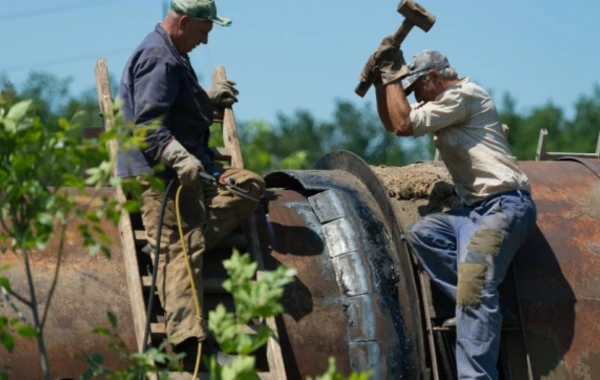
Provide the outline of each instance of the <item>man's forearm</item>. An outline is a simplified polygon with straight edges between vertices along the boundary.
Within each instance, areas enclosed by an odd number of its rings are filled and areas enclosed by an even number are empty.
[[[159,161],[165,149],[174,138],[172,134],[169,129],[162,125],[156,130],[152,131],[148,131],[146,136],[144,140],[147,145],[144,150],[146,154],[153,158],[155,161]]]
[[[385,87],[376,87],[376,96],[377,108],[378,114],[385,128],[389,132],[394,132],[389,115],[387,104],[387,99]]]
[[[410,116],[411,108],[407,100],[402,86],[400,81],[397,81],[384,86],[387,107],[390,123],[393,130],[397,135],[404,136],[409,136],[413,134],[412,124]]]

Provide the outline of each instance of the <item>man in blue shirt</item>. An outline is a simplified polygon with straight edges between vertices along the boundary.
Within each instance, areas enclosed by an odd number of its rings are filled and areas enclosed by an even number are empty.
[[[166,168],[159,175],[167,182],[173,178],[177,181],[169,194],[163,221],[157,283],[159,297],[166,314],[166,331],[173,344],[175,352],[186,352],[193,360],[195,355],[189,355],[207,335],[204,317],[196,312],[197,300],[202,305],[202,276],[203,254],[231,232],[256,209],[257,203],[223,189],[210,188],[199,180],[199,172],[204,171],[210,174],[221,169],[223,179],[235,178],[236,183],[257,200],[263,195],[265,184],[261,177],[250,171],[228,167],[218,168],[208,144],[214,110],[229,107],[238,100],[234,82],[227,81],[205,90],[199,84],[195,72],[190,63],[188,53],[201,44],[206,44],[214,24],[228,26],[232,21],[217,16],[216,6],[212,0],[171,0],[169,11],[163,22],[155,27],[134,51],[124,69],[120,85],[120,97],[124,100],[123,111],[125,118],[138,127],[159,120],[159,127],[146,135],[147,146],[142,150],[120,150],[117,159],[117,172],[122,177],[136,177],[151,173],[153,167],[160,163]],[[163,194],[144,182],[145,190],[142,195],[141,214],[149,244],[155,253],[158,217]],[[182,244],[180,240],[176,215],[175,193],[180,183],[183,187],[180,196],[180,206],[185,244],[192,265],[198,300],[194,299]]]

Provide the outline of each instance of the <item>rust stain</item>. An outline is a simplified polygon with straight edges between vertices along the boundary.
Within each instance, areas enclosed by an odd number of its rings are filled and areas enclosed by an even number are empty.
[[[564,161],[533,162],[519,163],[531,180],[533,197],[538,207],[538,230],[520,251],[515,261],[524,312],[525,321],[536,378],[552,380],[565,379],[591,379],[600,378],[600,328],[597,322],[600,318],[600,258],[599,254],[600,230],[600,180],[590,169],[578,162]]]
[[[107,350],[108,339],[92,334],[92,329],[101,326],[110,326],[105,312],[111,310],[118,318],[118,332],[131,350],[136,350],[136,343],[132,325],[131,311],[118,229],[111,221],[103,221],[100,228],[114,240],[111,246],[112,258],[108,259],[101,253],[91,257],[87,248],[82,247],[83,241],[76,229],[78,222],[73,220],[68,226],[65,236],[64,254],[56,290],[52,302],[44,334],[53,378],[66,377],[78,378],[86,367],[83,362],[75,358],[77,354],[97,352],[104,356],[106,364],[114,368],[120,368],[123,364],[119,359],[118,354]],[[45,250],[32,250],[31,259],[34,281],[41,309],[45,307],[53,277],[57,257],[58,239],[53,238]],[[36,341],[18,339],[13,353],[3,358],[3,363],[12,367],[11,378],[20,379],[34,379],[41,378]],[[5,274],[10,279],[12,288],[23,296],[29,292],[23,264],[21,257],[10,253],[2,256],[2,263],[9,263],[15,265]],[[14,317],[13,310],[3,302],[0,306],[0,314]],[[99,194],[112,197],[112,189],[103,189]],[[88,199],[79,194],[78,201],[87,204]],[[70,190],[66,192],[80,194],[80,191]]]

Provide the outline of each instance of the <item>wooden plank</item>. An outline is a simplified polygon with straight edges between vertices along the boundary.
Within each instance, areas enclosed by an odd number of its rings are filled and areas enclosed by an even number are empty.
[[[203,285],[204,293],[226,294],[230,294],[222,286],[223,282],[227,279],[213,278],[204,278],[203,281]],[[142,276],[142,283],[143,287],[148,288],[151,286],[151,276]]]
[[[600,160],[600,130],[599,132],[596,148],[595,154],[596,152],[596,158],[599,158]]]
[[[274,318],[266,318],[267,325],[273,332],[267,343],[267,359],[270,371],[259,374],[260,379],[269,380],[287,380],[281,349],[279,342],[279,336],[276,324]],[[224,115],[222,123],[223,138],[225,146],[230,152],[231,159],[230,164],[233,167],[243,169],[243,160],[234,116],[231,108],[224,109]],[[250,252],[254,260],[258,266],[258,270],[256,276],[258,281],[264,268],[264,263],[261,254],[261,249],[255,222],[253,214],[244,222]],[[213,84],[227,80],[224,67],[218,66],[213,73],[212,80]]]
[[[131,304],[134,327],[136,335],[138,347],[138,351],[142,352],[143,346],[143,338],[146,319],[141,282],[139,275],[139,267],[137,259],[133,231],[129,214],[125,211],[123,211],[120,218],[119,225],[123,255],[125,265],[128,288]],[[98,60],[94,70],[95,74],[99,106],[102,116],[104,127],[107,131],[114,127],[113,115],[111,106],[112,102],[112,97],[110,89],[110,84],[106,59],[102,58]],[[117,142],[112,140],[109,144],[110,157],[114,160],[117,154]],[[127,200],[120,185],[116,191],[115,195],[118,202],[123,203]],[[116,173],[116,167],[113,167],[113,173]]]
[[[434,333],[432,323],[431,308],[431,299],[428,290],[426,274],[419,268],[418,270],[418,274],[421,287],[421,294],[423,298],[423,306],[425,317],[427,335],[430,352],[431,363],[433,380],[438,380],[440,379],[438,366],[438,362],[436,352],[436,348],[434,340]]]
[[[166,331],[165,324],[163,323],[151,323],[151,332],[153,335],[164,336],[166,337]],[[250,335],[254,335],[256,334],[256,330],[251,326],[244,326],[243,329],[243,333]]]
[[[185,372],[170,372],[168,376],[168,380],[192,380],[192,374]],[[280,380],[272,374],[268,372],[259,372],[258,375],[259,379],[264,380]],[[210,374],[206,372],[200,372],[197,377],[201,380],[210,380]],[[155,373],[151,373],[153,374],[148,374],[150,380],[154,380],[158,379]]]
[[[248,244],[248,239],[244,234],[240,233],[232,233],[224,238],[218,243],[216,244],[214,248],[236,248],[243,249],[247,248]],[[145,245],[147,242],[146,232],[143,230],[134,230],[134,236],[135,244],[140,245]]]
[[[231,159],[231,154],[230,150],[226,147],[215,147],[211,148],[215,156],[215,160],[218,161],[230,161]]]
[[[273,335],[269,339],[267,343],[267,359],[270,371],[275,379],[283,380],[287,380],[287,376],[281,350],[280,341],[275,319],[276,318],[266,318],[266,324],[273,331]],[[257,271],[257,280],[260,280],[263,271]]]
[[[548,133],[546,129],[541,129],[538,141],[538,144],[536,152],[535,160],[538,161],[543,160],[545,159],[546,147],[546,141]]]
[[[139,245],[148,243],[147,242],[146,234],[145,230],[136,230],[132,233],[134,233],[134,237],[135,243]]]
[[[232,108],[226,108],[224,111],[224,115],[222,124],[223,140],[226,148],[229,150],[231,158],[231,167],[243,169],[243,160],[240,147],[236,124]],[[217,66],[212,76],[212,81],[213,85],[219,82],[223,82],[227,80],[225,69],[223,66]]]

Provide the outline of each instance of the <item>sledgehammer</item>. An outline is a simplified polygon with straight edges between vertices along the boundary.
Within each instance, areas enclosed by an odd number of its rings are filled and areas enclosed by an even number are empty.
[[[437,19],[420,5],[412,0],[402,0],[398,7],[397,11],[405,17],[403,22],[393,35],[393,38],[398,45],[400,45],[414,26],[418,27],[424,31],[428,32]],[[373,83],[374,79],[372,74],[365,80],[361,80],[355,90],[355,93],[362,97],[367,93]],[[370,58],[365,66],[371,68],[373,64],[372,60]]]

